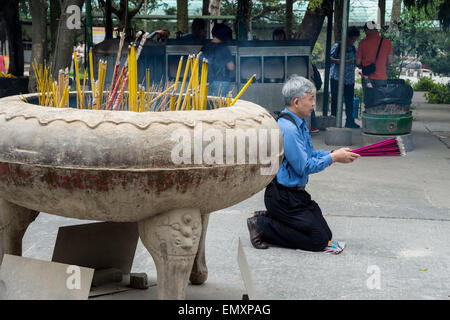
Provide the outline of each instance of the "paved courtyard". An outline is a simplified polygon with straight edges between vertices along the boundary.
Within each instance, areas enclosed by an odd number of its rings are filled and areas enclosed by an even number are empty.
[[[267,250],[256,250],[250,244],[246,221],[252,210],[264,209],[263,191],[236,205],[211,214],[206,243],[206,258],[210,276],[205,284],[198,286],[188,285],[186,299],[241,299],[246,292],[237,261],[238,238],[242,241],[258,296],[262,299],[450,299],[450,195],[450,105],[431,105],[426,103],[421,94],[416,93],[413,102],[416,106],[412,131],[415,148],[404,157],[361,158],[351,165],[335,164],[320,174],[311,175],[307,190],[320,205],[336,239],[346,241],[347,246],[343,253],[337,256],[272,247]],[[23,256],[50,260],[59,226],[88,222],[45,214],[41,214],[29,228],[23,241]],[[132,272],[146,272],[153,286],[146,290],[131,290],[111,295],[100,296],[94,299],[156,299],[156,269],[151,257],[139,241],[134,261]],[[315,148],[330,149],[324,143],[324,133],[320,132],[312,137]],[[361,130],[353,130],[353,147],[361,146]]]

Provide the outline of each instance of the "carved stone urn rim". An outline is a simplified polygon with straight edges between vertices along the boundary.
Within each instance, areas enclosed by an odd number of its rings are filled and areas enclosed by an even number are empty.
[[[23,101],[22,97],[26,99],[39,97],[39,93],[34,93],[23,95],[11,96],[0,99],[0,115],[4,114],[7,121],[18,117],[22,117],[26,119],[33,118],[37,119],[41,125],[45,125],[57,120],[64,121],[68,123],[78,121],[82,122],[92,129],[103,123],[124,124],[130,124],[140,129],[146,129],[152,124],[164,124],[181,123],[189,127],[194,127],[197,122],[214,123],[221,123],[226,127],[234,128],[237,121],[253,121],[258,123],[262,122],[264,118],[272,117],[266,109],[254,103],[244,100],[238,100],[234,106],[209,110],[156,111],[141,112],[125,111],[101,110],[94,110],[70,108],[61,108],[47,107],[29,103]],[[72,96],[76,92],[71,92]]]

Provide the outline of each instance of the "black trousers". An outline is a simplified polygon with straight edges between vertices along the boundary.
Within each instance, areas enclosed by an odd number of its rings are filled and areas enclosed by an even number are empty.
[[[311,251],[322,251],[327,245],[332,238],[332,233],[325,220],[319,207],[315,201],[311,200],[310,194],[303,190],[295,190],[278,185],[275,187],[273,182],[267,186],[265,193],[265,204],[267,211],[267,216],[257,216],[257,224],[262,233],[263,240],[271,244],[289,248]]]
[[[354,84],[349,85],[344,85],[343,99],[345,103],[345,107],[346,123],[348,124],[354,122],[353,114],[354,92]],[[331,94],[332,98],[331,105],[331,115],[337,117],[337,111],[338,89],[338,80],[330,79]]]

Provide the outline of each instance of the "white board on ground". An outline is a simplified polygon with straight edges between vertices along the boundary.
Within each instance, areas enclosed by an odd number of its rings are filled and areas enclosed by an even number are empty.
[[[258,299],[256,293],[253,282],[249,266],[240,238],[238,240],[238,250],[237,259],[239,267],[244,284],[245,287],[247,291],[247,294],[250,300],[256,300]]]
[[[0,300],[87,300],[89,295],[94,269],[83,267],[28,258],[5,254],[3,260],[0,270]]]

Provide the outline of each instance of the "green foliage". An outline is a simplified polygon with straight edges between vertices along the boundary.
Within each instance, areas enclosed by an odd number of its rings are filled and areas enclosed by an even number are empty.
[[[309,3],[310,8],[314,11],[316,11],[322,9],[323,5],[323,0],[310,0]]]
[[[440,47],[437,51],[437,55],[433,57],[426,57],[421,61],[425,64],[428,65],[431,70],[435,73],[446,75],[450,75],[450,41],[447,35],[443,34],[440,43]]]
[[[251,16],[252,23],[258,23],[264,22],[277,23],[284,24],[285,16],[285,1],[271,0],[258,0],[253,2],[251,10]],[[238,7],[237,1],[221,1],[221,15],[236,15]]]
[[[450,83],[446,84],[435,83],[425,95],[426,99],[427,99],[428,103],[441,104],[450,104]]]
[[[443,28],[446,32],[450,27],[450,2],[442,0],[403,0],[405,5],[410,8],[413,7],[423,9],[427,14],[430,10],[430,8],[437,10],[436,15],[437,19],[441,22]]]
[[[418,82],[413,85],[413,89],[416,91],[428,91],[432,88],[433,88],[435,84],[433,80],[428,77],[420,77]]]
[[[19,9],[19,15],[21,19],[31,19],[31,12],[28,1],[20,0],[18,1]]]
[[[397,23],[383,35],[391,40],[395,58],[393,66],[402,68],[405,61],[408,57],[416,56],[419,60],[432,59],[442,57],[444,60],[449,58],[449,50],[447,50],[449,45],[449,40],[447,35],[439,30],[434,21],[437,16],[437,11],[435,6],[429,6],[425,11],[424,7],[414,7],[404,9]],[[435,4],[439,4],[443,0],[435,0]],[[437,67],[435,63],[432,66]],[[435,62],[430,60],[431,63]]]
[[[431,79],[427,77],[420,77],[418,82],[413,85],[413,89],[416,91],[426,91],[425,97],[429,103],[440,104],[450,104],[450,83],[444,84],[436,83]]]
[[[429,66],[431,71],[435,73],[442,74],[447,76],[450,75],[450,55],[446,54],[445,55],[441,55],[433,58],[427,58],[423,60],[423,64],[424,63]]]
[[[405,84],[411,86],[412,88],[413,85],[411,81],[409,80],[411,79],[405,79]]]
[[[311,60],[313,64],[317,65],[318,62],[323,60],[324,58],[324,49],[320,44],[319,42],[316,42],[312,52]]]
[[[164,10],[166,15],[176,15],[177,11],[177,8],[175,7],[169,7],[165,9]]]

